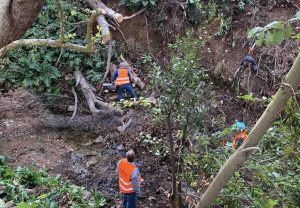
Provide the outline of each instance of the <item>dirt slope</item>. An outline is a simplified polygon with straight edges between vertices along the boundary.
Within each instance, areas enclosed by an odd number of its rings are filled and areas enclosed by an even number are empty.
[[[24,90],[16,90],[0,96],[0,154],[7,156],[9,165],[13,167],[22,166],[32,166],[38,169],[47,169],[51,175],[60,175],[62,179],[69,180],[75,184],[84,186],[88,189],[96,190],[102,193],[106,198],[111,206],[120,204],[120,195],[118,190],[117,177],[115,171],[117,161],[123,157],[126,150],[132,148],[136,151],[139,167],[146,183],[142,190],[144,197],[139,203],[144,207],[167,207],[167,194],[170,189],[169,185],[169,181],[161,181],[161,175],[168,179],[168,167],[152,156],[144,145],[139,143],[139,133],[146,130],[141,124],[146,122],[146,116],[136,115],[141,119],[135,119],[135,123],[129,132],[125,134],[119,134],[115,131],[111,132],[110,128],[102,128],[102,132],[96,134],[95,131],[78,131],[71,129],[56,129],[50,128],[44,123],[45,115],[50,115],[43,106],[43,104],[38,97]]]

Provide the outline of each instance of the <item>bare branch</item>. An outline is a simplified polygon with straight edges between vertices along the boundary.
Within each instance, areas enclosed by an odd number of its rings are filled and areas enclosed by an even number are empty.
[[[7,53],[17,48],[22,47],[29,47],[40,46],[56,48],[62,48],[71,50],[84,53],[93,53],[94,51],[95,50],[91,47],[93,46],[91,38],[92,36],[92,27],[93,23],[98,16],[106,12],[98,8],[98,10],[94,11],[89,18],[87,26],[87,45],[85,46],[81,46],[76,44],[68,43],[64,43],[60,40],[44,39],[22,39],[14,41],[0,49],[0,59],[4,57]]]
[[[97,21],[98,25],[100,25],[102,30],[101,31],[102,39],[102,43],[105,44],[109,41],[111,40],[111,36],[109,28],[109,25],[106,20],[104,16],[105,15],[100,15],[97,17]],[[100,8],[95,4],[94,0],[87,0],[87,2],[91,8],[95,10]],[[102,9],[104,11],[103,14],[106,14],[106,11],[101,8],[99,9]]]
[[[116,20],[120,23],[123,21],[123,15],[119,13],[118,13],[113,10],[109,8],[100,0],[98,0],[96,4],[97,7],[101,9],[105,10],[106,14]]]
[[[103,92],[103,84],[105,81],[110,71],[110,65],[112,53],[112,42],[110,39],[108,46],[108,55],[106,69],[105,73],[100,84],[101,85],[100,94],[100,96]]]
[[[129,20],[144,12],[146,9],[146,8],[143,9],[134,14],[130,16],[126,16],[122,18],[125,20]]]

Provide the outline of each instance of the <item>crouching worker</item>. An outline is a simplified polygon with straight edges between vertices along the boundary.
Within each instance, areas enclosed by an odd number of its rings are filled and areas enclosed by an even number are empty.
[[[246,125],[244,124],[242,120],[238,121],[235,124],[236,129],[238,130],[238,134],[232,139],[232,145],[233,149],[235,149],[239,148],[242,144],[247,138],[247,135],[245,129],[246,129]]]
[[[123,195],[123,208],[136,208],[137,204],[137,198],[141,196],[140,185],[143,180],[140,175],[139,171],[134,161],[135,157],[135,154],[133,150],[129,150],[126,154],[126,158],[121,159],[118,163],[117,166],[117,170],[119,182],[119,188]]]
[[[124,92],[126,91],[130,94],[131,98],[137,98],[137,97],[133,88],[131,84],[131,75],[129,67],[126,63],[122,62],[119,66],[117,70],[115,70],[113,77],[117,92],[118,98],[119,102],[120,101],[124,100]]]

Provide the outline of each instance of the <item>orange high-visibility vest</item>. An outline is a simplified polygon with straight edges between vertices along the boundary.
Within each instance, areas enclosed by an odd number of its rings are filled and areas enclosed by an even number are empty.
[[[232,143],[233,148],[236,149],[237,143],[236,145],[237,140],[241,138],[243,141],[243,142],[247,139],[247,135],[245,131],[244,131],[242,132],[241,132],[234,137]]]
[[[120,160],[118,164],[118,168],[119,184],[120,191],[123,193],[130,193],[134,192],[133,187],[131,184],[130,177],[136,167],[135,165],[129,162],[128,162],[126,158],[124,158]],[[143,181],[142,180],[141,176],[139,176],[139,182]]]
[[[115,85],[118,86],[130,83],[129,77],[127,69],[123,68],[119,68],[118,71],[118,75],[115,81]]]

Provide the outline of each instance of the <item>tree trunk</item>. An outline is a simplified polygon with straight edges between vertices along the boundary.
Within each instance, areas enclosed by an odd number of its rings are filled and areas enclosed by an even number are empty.
[[[99,15],[97,18],[97,24],[101,26],[102,43],[105,44],[109,41],[111,40],[111,36],[108,23],[107,22],[104,16],[105,15]],[[87,2],[92,9],[97,10],[98,8],[94,1],[95,0],[87,0]],[[102,13],[104,14],[107,12],[104,10],[106,12]]]
[[[0,0],[0,49],[15,40],[19,39],[35,21],[45,1],[43,0]]]
[[[74,75],[76,81],[76,85],[80,84],[81,89],[85,97],[86,101],[88,104],[90,111],[91,112],[93,116],[95,116],[99,113],[114,113],[118,115],[123,115],[124,113],[124,111],[116,109],[116,108],[111,105],[101,101],[97,99],[93,91],[95,91],[95,89],[91,86],[90,85],[83,76],[80,71],[76,71],[75,70]],[[97,106],[101,108],[101,110],[96,107]]]
[[[291,69],[287,75],[278,91],[275,95],[273,99],[250,133],[246,141],[224,164],[219,171],[217,175],[209,186],[205,193],[201,196],[200,200],[197,205],[197,208],[206,208],[210,207],[213,202],[218,196],[218,195],[224,186],[228,182],[230,178],[234,173],[250,156],[253,151],[257,149],[256,146],[275,120],[282,110],[285,108],[288,101],[300,85],[300,52]]]
[[[170,198],[170,203],[172,208],[177,208],[176,202],[177,196],[177,187],[176,182],[177,184],[176,173],[176,165],[174,147],[174,143],[172,135],[172,129],[171,116],[169,113],[166,118],[167,129],[167,133],[169,141],[170,149],[171,164],[172,174],[172,192]]]

